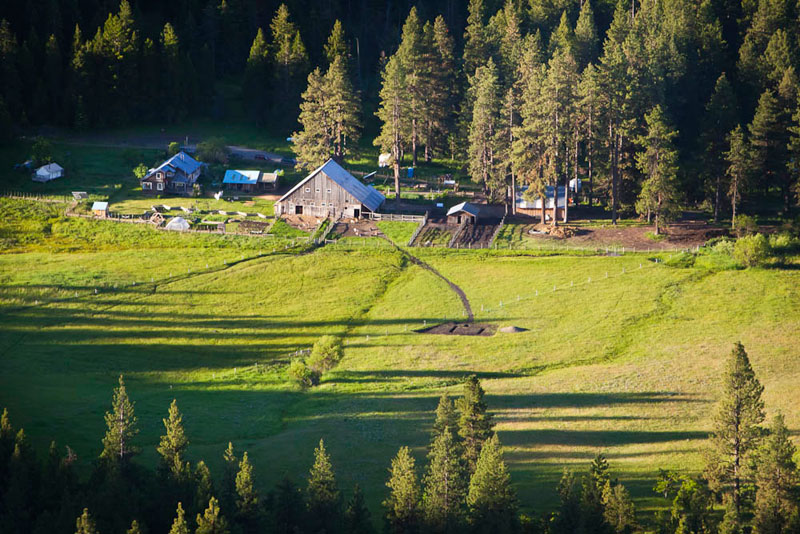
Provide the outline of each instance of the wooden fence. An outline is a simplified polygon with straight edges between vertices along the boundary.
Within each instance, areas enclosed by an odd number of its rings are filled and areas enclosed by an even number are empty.
[[[385,221],[408,222],[420,222],[426,219],[426,215],[397,214],[391,213],[370,213],[368,216],[369,219],[377,221]]]
[[[13,199],[32,200],[41,202],[62,203],[68,203],[74,200],[72,195],[48,195],[36,193],[16,191],[4,191],[0,193],[0,197]]]
[[[410,247],[419,235],[422,230],[427,223],[429,214],[429,212],[426,212],[423,217],[418,226],[415,230],[410,239],[407,245]]]

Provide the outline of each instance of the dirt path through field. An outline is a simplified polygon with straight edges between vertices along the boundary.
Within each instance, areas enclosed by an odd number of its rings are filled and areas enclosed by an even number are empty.
[[[437,270],[422,260],[412,255],[407,251],[397,245],[387,237],[382,237],[385,239],[404,255],[413,263],[430,272],[444,281],[456,294],[460,299],[467,315],[467,322],[471,324],[474,320],[474,316],[468,299],[464,291],[457,285],[448,279]]]

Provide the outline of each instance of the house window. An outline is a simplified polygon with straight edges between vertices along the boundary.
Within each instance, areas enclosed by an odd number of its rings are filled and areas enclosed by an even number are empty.
[[[159,172],[158,174],[157,172],[157,177],[159,178],[163,178],[163,173]]]
[[[310,193],[311,192],[311,188],[307,188],[309,187],[305,188],[305,191],[306,193]]]
[[[142,185],[143,190],[152,190],[152,183],[150,182],[143,182]]]
[[[157,190],[162,191],[164,188],[164,184],[160,182],[159,181],[156,185]]]

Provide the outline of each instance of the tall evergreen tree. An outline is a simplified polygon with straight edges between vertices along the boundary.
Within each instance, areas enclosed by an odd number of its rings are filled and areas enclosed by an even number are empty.
[[[382,87],[380,91],[380,105],[376,115],[382,122],[381,132],[373,144],[380,147],[382,152],[390,154],[394,175],[396,200],[400,202],[400,163],[404,150],[404,133],[406,129],[408,106],[406,91],[406,73],[401,60],[396,56],[391,56],[382,75]]]
[[[303,501],[303,496],[299,488],[292,483],[288,478],[283,478],[278,484],[273,499],[271,509],[270,520],[271,532],[284,534],[289,534],[303,531],[306,515],[306,508]]]
[[[386,513],[386,526],[388,534],[411,534],[419,532],[421,523],[420,511],[419,507],[420,493],[414,459],[408,447],[401,447],[396,456],[392,461],[390,471],[390,478],[386,485],[390,490],[390,495],[383,503]]]
[[[788,157],[788,129],[787,112],[783,107],[773,91],[768,89],[760,97],[754,118],[748,127],[753,153],[753,167],[758,170],[764,181],[758,184],[765,190],[776,186],[784,189],[785,201],[784,209],[788,212],[788,181],[789,171],[787,167]]]
[[[609,484],[608,463],[603,454],[598,454],[593,460],[588,473],[583,477],[580,501],[580,519],[581,531],[590,534],[606,534],[610,532],[610,527],[606,520],[606,501],[604,497]]]
[[[435,413],[435,419],[432,432],[432,442],[436,440],[444,431],[448,427],[451,432],[457,429],[458,421],[458,415],[453,402],[446,393],[443,393],[439,400]]]
[[[182,415],[179,410],[175,399],[173,399],[168,412],[168,418],[162,420],[165,428],[165,434],[161,436],[157,451],[161,457],[161,464],[164,470],[171,472],[173,479],[180,480],[189,475],[190,470],[188,462],[185,462],[185,454],[189,443],[184,431],[182,419]]]
[[[233,445],[230,441],[227,447],[223,454],[223,472],[220,495],[222,506],[226,514],[232,514],[235,510],[237,496],[236,489],[236,479],[238,472],[239,459],[236,456]],[[201,504],[205,507],[205,502]]]
[[[364,495],[358,484],[356,484],[351,497],[346,506],[344,513],[344,530],[349,534],[372,534],[374,531],[371,520],[369,510],[366,505]]]
[[[437,434],[432,444],[431,450],[428,456],[429,462],[423,480],[422,508],[427,528],[432,532],[442,533],[459,532],[466,494],[466,477],[459,453],[460,448],[454,437],[450,427],[445,426],[443,430]]]
[[[550,531],[554,534],[571,534],[576,532],[580,532],[581,520],[581,493],[578,489],[575,474],[571,471],[565,469],[560,480],[557,488],[557,492],[559,496],[559,505],[557,511],[554,513]]]
[[[757,454],[756,485],[754,528],[755,534],[780,534],[795,531],[800,525],[800,503],[797,499],[797,494],[800,489],[800,475],[794,456],[797,450],[791,439],[782,415],[776,415],[770,425],[768,434]]]
[[[202,515],[198,513],[196,520],[197,528],[194,534],[228,534],[229,530],[227,522],[224,517],[220,514],[219,503],[213,496],[209,501],[208,506]]]
[[[406,130],[405,134],[412,158],[412,165],[416,167],[418,150],[421,144],[423,130],[422,125],[422,115],[424,111],[426,98],[425,91],[430,74],[429,70],[430,64],[426,59],[426,54],[422,24],[418,15],[416,7],[412,7],[403,26],[401,40],[395,57],[401,62],[405,73],[405,85],[407,108]]]
[[[349,60],[350,55],[349,51],[349,47],[347,43],[343,26],[340,20],[335,20],[330,34],[324,48],[325,56],[329,66],[334,62],[336,58],[342,58],[346,65]]]
[[[161,99],[162,109],[167,121],[172,123],[182,120],[186,113],[186,101],[185,94],[186,88],[183,84],[184,76],[184,67],[177,33],[170,23],[166,23],[161,33],[160,38],[162,65],[162,70],[160,78],[161,84]]]
[[[659,235],[664,223],[669,221],[676,211],[676,205],[678,193],[677,175],[678,153],[673,140],[679,134],[668,123],[661,107],[658,106],[645,116],[648,128],[646,136],[640,137],[637,141],[642,147],[642,151],[637,154],[637,167],[646,177],[637,204],[637,209],[641,215],[646,213],[649,221],[651,212],[654,217],[655,235]]]
[[[589,64],[594,63],[597,58],[598,50],[598,37],[594,19],[594,13],[590,0],[585,0],[582,4],[574,32],[574,54],[579,71],[585,69]]]
[[[260,510],[259,496],[254,486],[253,473],[253,468],[249,460],[247,452],[245,451],[239,464],[239,470],[236,476],[235,482],[236,490],[236,520],[242,527],[245,532],[259,532]]]
[[[493,426],[492,417],[487,411],[487,406],[484,400],[485,393],[477,377],[473,374],[464,382],[463,397],[456,402],[459,413],[458,434],[463,439],[464,449],[464,457],[466,461],[469,474],[474,473],[476,464],[483,444],[493,435]]]
[[[743,485],[750,480],[746,462],[757,447],[762,434],[760,426],[764,419],[764,405],[761,397],[763,389],[752,368],[747,354],[741,343],[737,343],[728,359],[723,376],[722,396],[719,402],[714,420],[714,429],[710,437],[708,460],[705,475],[712,489],[729,496],[733,507],[735,526],[741,527],[747,504],[743,498]]]
[[[424,27],[424,42],[426,49],[425,59],[426,63],[425,69],[424,92],[425,99],[424,124],[425,161],[430,161],[435,152],[443,153],[447,147],[447,139],[453,128],[457,90],[456,62],[453,39],[442,16],[437,16],[433,25],[426,23]]]
[[[134,412],[134,403],[129,399],[122,374],[119,378],[119,387],[115,388],[112,401],[112,410],[104,415],[107,428],[106,433],[102,441],[103,447],[100,457],[114,465],[126,462],[134,455],[138,453],[138,449],[132,442],[138,433],[137,422]]]
[[[482,186],[485,192],[494,192],[501,190],[505,175],[500,173],[496,168],[495,155],[497,151],[497,133],[500,117],[500,97],[497,72],[494,61],[490,58],[486,66],[477,68],[471,80],[470,90],[475,99],[472,108],[472,119],[469,130],[469,148],[468,152],[469,170],[472,180]]]
[[[273,113],[282,118],[286,124],[293,122],[292,111],[297,109],[295,104],[298,100],[301,91],[300,84],[307,71],[308,55],[299,31],[294,23],[290,19],[289,8],[284,4],[280,4],[270,24],[272,35],[273,58],[275,66],[276,87],[279,92],[277,96],[273,101]]]
[[[185,519],[185,513],[181,503],[179,502],[177,506],[176,515],[171,527],[169,534],[189,534],[189,529]]]
[[[495,434],[487,440],[481,449],[474,473],[470,479],[467,501],[469,508],[469,518],[473,532],[499,534],[515,532],[517,525],[517,499],[510,482],[510,475],[505,464],[499,438]]]
[[[621,484],[609,484],[605,485],[603,496],[604,508],[604,515],[605,523],[609,525],[615,534],[629,534],[635,531],[636,527],[635,508],[630,495],[626,488]]]
[[[735,226],[737,212],[737,208],[740,202],[742,194],[749,184],[753,159],[752,152],[750,145],[746,140],[743,128],[739,125],[727,135],[728,150],[725,154],[726,170],[726,174],[729,180],[728,193],[732,209],[731,226],[732,230]]]
[[[469,15],[467,19],[467,24],[464,35],[463,67],[465,75],[468,79],[474,75],[477,68],[485,64],[491,56],[491,52],[489,46],[489,40],[484,19],[485,13],[484,0],[470,0],[468,6]]]
[[[341,517],[341,496],[336,484],[335,477],[329,456],[321,439],[319,445],[314,452],[315,459],[309,474],[306,500],[312,532],[334,532],[339,529]]]
[[[270,105],[268,88],[270,84],[271,66],[270,49],[263,30],[259,28],[252,43],[246,65],[242,89],[246,104],[257,123],[262,124],[268,119]]]
[[[726,170],[724,153],[726,144],[725,137],[736,125],[736,110],[737,106],[733,89],[724,72],[718,78],[712,95],[705,108],[704,125],[702,135],[702,142],[704,150],[703,162],[707,180],[713,192],[714,221],[718,221],[720,213],[720,206],[723,199]]]

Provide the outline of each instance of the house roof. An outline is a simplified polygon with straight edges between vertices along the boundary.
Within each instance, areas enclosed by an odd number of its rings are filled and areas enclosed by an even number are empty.
[[[52,162],[37,169],[36,172],[39,173],[40,171],[44,173],[53,173],[60,172],[64,170],[61,166],[54,162]]]
[[[261,171],[255,170],[227,170],[224,176],[223,183],[228,184],[248,184],[253,185],[257,183],[261,174]]]
[[[94,211],[103,211],[107,210],[108,206],[108,202],[101,202],[97,201],[92,204],[91,210]]]
[[[517,189],[515,202],[518,209],[541,209],[541,198],[536,198],[533,200],[529,200],[525,198],[524,194],[527,190],[529,186],[523,186]],[[545,191],[545,205],[546,209],[553,209],[555,187],[551,186],[546,186]],[[564,186],[558,186],[558,202],[557,207],[562,209],[565,205],[566,195]]]
[[[160,170],[166,172],[170,172],[174,173],[179,170],[188,175],[192,174],[203,165],[202,163],[197,161],[183,151],[180,151],[157,167],[149,170],[146,178],[151,176],[155,172]]]
[[[467,202],[463,202],[450,208],[447,213],[448,216],[461,212],[467,213],[475,217],[478,217],[480,212],[480,206]]]
[[[272,184],[276,183],[279,177],[278,172],[266,173],[268,172],[262,172],[258,182]]]
[[[385,200],[385,196],[372,187],[365,185],[347,171],[332,159],[329,159],[325,164],[313,171],[304,179],[279,199],[278,202],[282,202],[307,182],[321,172],[341,187],[371,211],[377,211]]]

